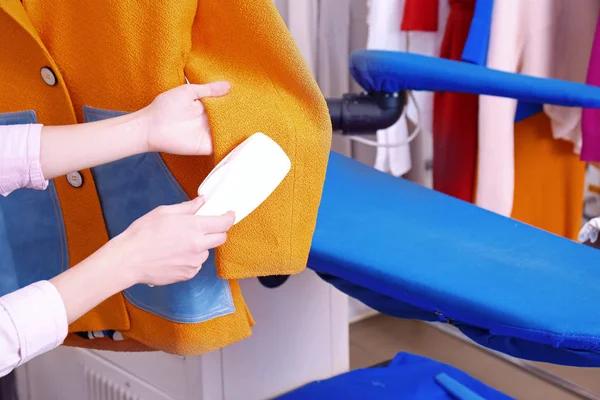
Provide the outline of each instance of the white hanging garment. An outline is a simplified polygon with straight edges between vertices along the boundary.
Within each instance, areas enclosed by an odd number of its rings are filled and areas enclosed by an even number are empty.
[[[314,75],[317,68],[317,53],[318,11],[318,0],[294,0],[287,3],[287,25],[300,51]]]
[[[325,97],[339,98],[347,93],[360,91],[360,87],[350,75],[349,66],[349,57],[352,51],[365,48],[367,39],[366,0],[319,0],[317,68],[316,75],[317,82]],[[345,136],[335,134],[332,141],[332,150],[349,156],[353,154],[351,143]]]
[[[337,0],[333,1],[321,0],[319,6],[318,46],[317,59],[318,57],[317,81],[321,90],[326,97],[340,97],[344,94],[349,92],[349,84],[350,80],[349,67],[350,44],[349,33],[351,28],[350,13],[350,0]]]
[[[400,30],[405,4],[405,0],[370,0],[368,21],[369,29],[367,48],[381,50],[402,51],[434,56],[439,54],[442,39],[448,10],[447,1],[440,1],[438,32],[424,32],[418,31],[404,32]],[[431,186],[431,178],[427,179],[426,166],[432,155],[433,94],[428,92],[415,92],[413,100],[417,103],[421,116],[417,119],[417,110],[412,100],[408,99],[406,115],[390,128],[377,132],[377,139],[379,144],[401,143],[407,140],[414,128],[421,131],[413,143],[412,147],[418,151],[414,160],[419,171],[413,174],[412,179],[421,184]],[[411,145],[404,145],[396,147],[378,147],[375,163],[376,169],[398,176],[405,175],[412,167],[411,156]]]
[[[278,10],[280,15],[286,24],[287,26],[288,16],[288,4],[289,0],[273,0],[275,5]]]
[[[368,24],[369,26],[367,48],[376,50],[406,51],[406,35],[400,29],[405,0],[371,0],[369,6]],[[381,171],[391,173],[395,176],[401,176],[411,169],[410,147],[409,144],[392,148],[378,147],[374,167]],[[386,129],[377,131],[377,142],[384,145],[406,141],[409,135],[406,118],[404,116],[392,126]]]
[[[423,91],[416,91],[412,93],[420,111],[418,126],[420,133],[411,143],[411,151],[412,169],[407,173],[406,178],[429,188],[433,188],[433,112],[434,96],[433,92]],[[408,52],[432,56],[439,56],[441,46],[444,36],[447,19],[449,12],[449,3],[443,0],[439,2],[438,19],[438,32],[431,32],[413,31],[403,33],[408,35]],[[410,101],[406,112],[409,120],[409,131],[413,129],[412,125],[417,122],[416,106]]]
[[[324,96],[335,98],[347,93],[359,90],[358,84],[351,78],[349,71],[349,56],[352,51],[366,46],[367,26],[366,17],[366,0],[274,0],[275,4],[314,76]],[[351,146],[349,140],[341,135],[333,135],[332,150],[351,156]]]

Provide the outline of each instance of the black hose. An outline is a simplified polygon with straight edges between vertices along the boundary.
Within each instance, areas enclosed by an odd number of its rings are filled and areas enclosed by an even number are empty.
[[[334,132],[339,131],[343,134],[371,134],[380,129],[384,129],[393,125],[401,117],[405,102],[405,93],[387,93],[373,92],[367,93],[366,92],[355,94],[346,94],[341,98],[327,99],[327,103]]]

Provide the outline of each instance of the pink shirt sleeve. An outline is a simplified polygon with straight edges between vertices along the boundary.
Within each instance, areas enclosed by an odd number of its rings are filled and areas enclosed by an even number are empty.
[[[40,281],[23,288],[0,298],[0,376],[4,376],[20,365],[41,354],[51,350],[61,344],[67,335],[68,327],[66,311],[61,297],[54,285],[47,281]],[[0,194],[4,196],[19,188],[45,189],[49,183],[43,176],[40,160],[40,146],[42,125],[38,124],[10,125],[0,126]]]
[[[44,177],[42,172],[40,160],[41,124],[29,124],[27,125],[6,125],[0,126],[0,195],[6,196],[16,189],[23,188],[30,188],[43,190],[47,187],[48,183]]]
[[[0,377],[4,376],[17,367],[37,356],[53,349],[63,342],[68,332],[68,324],[65,306],[59,293],[53,284],[48,281],[39,281],[0,298]]]

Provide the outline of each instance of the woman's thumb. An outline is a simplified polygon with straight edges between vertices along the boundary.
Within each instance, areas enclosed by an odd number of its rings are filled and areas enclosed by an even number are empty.
[[[231,86],[228,82],[222,81],[218,81],[205,84],[190,84],[190,86],[194,91],[196,98],[199,99],[206,97],[218,97],[227,94]]]
[[[204,203],[204,197],[200,196],[194,199],[184,202],[177,204],[165,207],[164,210],[166,213],[175,214],[183,214],[192,215],[196,213]]]

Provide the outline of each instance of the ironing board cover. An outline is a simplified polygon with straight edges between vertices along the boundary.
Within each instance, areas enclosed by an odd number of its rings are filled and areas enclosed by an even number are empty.
[[[351,75],[366,91],[397,92],[405,90],[446,91],[491,95],[514,98],[523,101],[535,103],[585,107],[591,108],[600,107],[600,87],[591,86],[580,83],[535,77],[489,69],[484,66],[469,63],[410,53],[376,50],[357,50],[351,54]]]
[[[575,366],[600,366],[600,251],[554,235],[404,180],[393,177],[354,160],[332,152],[330,156],[328,170],[308,265],[325,279],[344,292],[383,313],[398,317],[452,323],[478,344],[521,358]]]
[[[600,252],[596,250],[501,216],[402,179],[398,179],[335,153],[331,153],[328,171],[308,265],[339,289],[381,312],[398,317],[452,323],[478,344],[521,358],[575,366],[600,366]],[[406,89],[458,91],[510,97],[523,101],[587,107],[600,107],[600,88],[577,83],[539,78],[491,70],[478,65],[407,53],[359,50],[352,54],[351,68],[354,78],[367,90],[395,92]]]
[[[465,373],[453,367],[427,358],[407,353],[398,353],[387,367],[381,367],[355,370],[323,381],[316,381],[278,398],[279,400],[312,399],[310,400],[328,399],[362,400],[366,399],[391,400],[403,399],[424,400],[440,399],[455,400],[510,400],[508,396],[489,387]]]

